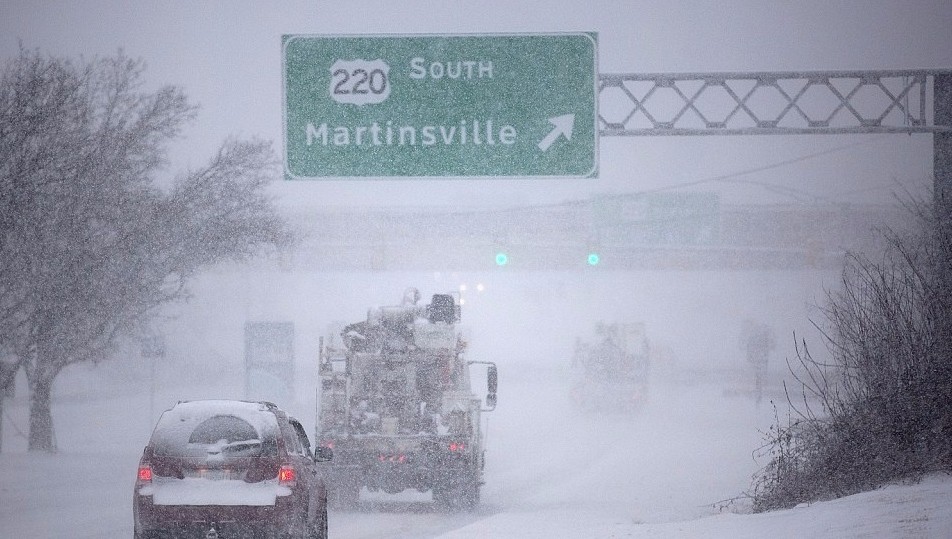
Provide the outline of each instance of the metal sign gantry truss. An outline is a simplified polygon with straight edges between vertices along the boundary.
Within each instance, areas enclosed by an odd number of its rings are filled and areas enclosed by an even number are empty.
[[[936,203],[952,215],[952,69],[931,70],[775,72],[729,73],[637,74],[600,74],[599,79],[599,132],[601,136],[684,135],[754,135],[902,133],[932,133],[934,148],[934,195]],[[946,225],[952,227],[951,218]]]
[[[952,70],[894,70],[890,71],[838,71],[792,72],[644,74],[600,74],[599,79],[599,120],[601,136],[805,134],[868,133],[911,133],[952,131],[952,121],[939,122],[937,116],[930,121],[930,97],[938,96],[939,90],[930,91],[930,82],[936,87],[946,78],[952,77]]]

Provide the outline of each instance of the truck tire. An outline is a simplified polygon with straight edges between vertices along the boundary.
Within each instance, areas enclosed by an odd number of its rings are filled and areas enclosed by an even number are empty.
[[[478,481],[474,481],[462,486],[459,500],[460,502],[460,508],[466,511],[473,511],[478,507],[480,499],[480,485]]]
[[[433,486],[432,491],[433,503],[439,508],[445,510],[450,509],[450,488],[443,486]]]
[[[330,486],[328,490],[328,501],[331,506],[337,509],[352,509],[358,504],[360,485],[346,483],[342,483]]]
[[[328,539],[328,520],[327,509],[326,504],[321,510],[319,517],[308,535],[308,539]]]
[[[478,507],[480,495],[480,482],[474,478],[452,485],[433,486],[433,495],[434,503],[439,507],[446,510],[455,511],[473,511]]]

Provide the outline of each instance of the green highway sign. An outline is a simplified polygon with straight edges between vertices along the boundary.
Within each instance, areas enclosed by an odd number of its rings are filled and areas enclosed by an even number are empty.
[[[583,178],[597,176],[597,42],[595,33],[337,36],[283,35],[285,177],[289,179],[326,179],[396,177],[534,177]]]

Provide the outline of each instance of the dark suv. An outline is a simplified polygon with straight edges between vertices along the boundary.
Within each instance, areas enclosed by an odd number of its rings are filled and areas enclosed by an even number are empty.
[[[325,539],[327,535],[327,504],[326,489],[315,463],[331,460],[328,448],[318,448],[312,456],[309,442],[301,424],[271,403],[221,400],[181,402],[162,414],[140,461],[133,499],[135,539],[168,537],[223,538],[240,537]]]

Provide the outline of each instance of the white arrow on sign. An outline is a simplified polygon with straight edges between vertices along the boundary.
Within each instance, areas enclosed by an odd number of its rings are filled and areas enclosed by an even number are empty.
[[[548,120],[554,127],[537,145],[542,152],[547,151],[560,135],[564,135],[567,140],[571,140],[574,123],[575,114],[568,114],[550,118]]]

